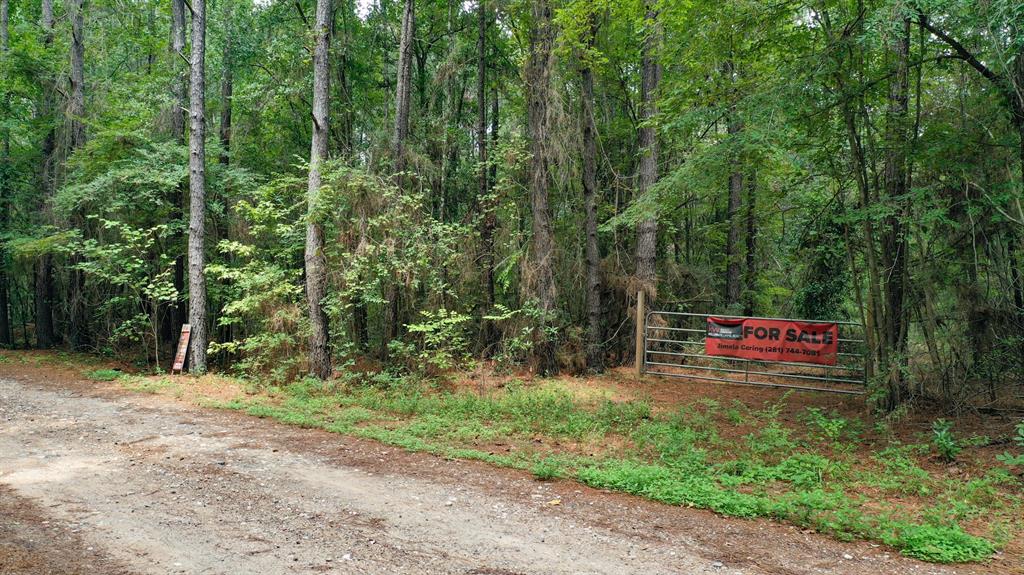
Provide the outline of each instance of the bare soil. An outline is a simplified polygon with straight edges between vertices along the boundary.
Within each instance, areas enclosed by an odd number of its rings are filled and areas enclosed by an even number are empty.
[[[402,451],[373,442],[277,424],[236,413],[205,409],[167,397],[129,393],[114,385],[84,381],[73,371],[62,367],[6,362],[0,370],[0,573],[234,573],[498,573],[502,574],[577,573],[880,574],[1023,573],[1013,556],[1000,555],[986,565],[938,566],[907,559],[882,546],[861,542],[848,543],[776,523],[723,518],[709,512],[663,505],[633,497],[590,489],[569,481],[537,482],[525,473]],[[642,388],[657,400],[672,389],[657,382]],[[768,400],[780,393],[757,389]]]

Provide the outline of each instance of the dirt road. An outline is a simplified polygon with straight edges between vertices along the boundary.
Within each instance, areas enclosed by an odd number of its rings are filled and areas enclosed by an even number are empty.
[[[904,560],[885,548],[862,543],[846,544],[779,524],[724,519],[705,512],[669,507],[585,488],[571,482],[540,483],[524,474],[478,464],[407,453],[371,442],[285,426],[233,413],[202,409],[156,397],[124,393],[109,386],[24,378],[0,381],[0,573],[251,574],[337,573],[482,574],[601,574],[928,573],[984,572],[983,566],[959,570]]]

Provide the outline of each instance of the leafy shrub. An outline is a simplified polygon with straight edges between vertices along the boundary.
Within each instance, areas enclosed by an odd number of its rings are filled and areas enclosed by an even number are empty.
[[[942,459],[948,462],[954,462],[962,448],[958,441],[952,432],[952,423],[943,419],[939,419],[934,422],[932,426],[932,444]]]
[[[463,366],[468,360],[468,344],[465,331],[466,325],[472,318],[468,315],[442,308],[435,311],[426,310],[421,312],[422,322],[408,325],[408,332],[417,338],[416,354],[414,360],[413,371],[422,371],[428,367],[440,372],[448,371]]]

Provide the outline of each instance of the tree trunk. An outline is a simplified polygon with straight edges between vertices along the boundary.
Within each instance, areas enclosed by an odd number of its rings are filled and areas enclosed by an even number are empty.
[[[36,265],[35,284],[35,327],[37,347],[44,349],[51,348],[55,343],[55,335],[52,306],[54,288],[53,284],[52,255],[46,254],[40,258]],[[56,147],[56,129],[51,125],[43,138],[42,150],[42,176],[41,180],[42,202],[42,211],[45,219],[52,220],[50,202],[52,198],[55,184],[53,171],[54,155]],[[42,0],[40,21],[43,32],[44,49],[48,49],[52,46],[54,34],[53,29],[54,23],[53,0]],[[46,78],[43,87],[43,117],[51,113],[54,107],[54,87],[50,78]]]
[[[586,356],[588,369],[597,372],[603,371],[603,353],[602,346],[603,336],[601,322],[602,309],[601,304],[601,276],[600,271],[601,257],[598,241],[597,216],[597,133],[594,112],[594,81],[592,69],[586,59],[581,71],[582,136],[583,140],[582,172],[585,218],[585,253],[586,267],[587,351]],[[590,30],[587,40],[588,51],[593,49],[597,29],[596,20],[591,14]]]
[[[83,0],[72,0],[70,3],[72,26],[70,88],[71,94],[67,113],[70,117],[70,146],[72,150],[77,149],[85,143],[85,125],[83,119],[85,110],[84,103],[84,25]]]
[[[11,194],[9,183],[11,173],[10,150],[10,131],[7,127],[3,131],[2,154],[0,161],[0,234],[7,234],[9,221],[9,198]],[[5,246],[0,245],[0,347],[13,347],[10,319],[10,306],[7,258]],[[5,65],[8,57],[9,43],[9,0],[0,0],[0,57]],[[5,91],[3,106],[3,110],[5,114],[10,104],[10,91]]]
[[[726,248],[726,304],[731,306],[741,302],[741,262],[739,254],[739,247],[741,232],[743,224],[740,214],[744,184],[741,155],[736,149],[738,145],[736,140],[743,129],[743,124],[732,106],[728,123],[728,131],[733,148],[731,160],[733,170],[729,177],[727,210],[728,228]],[[725,68],[731,77],[733,68],[730,62]]]
[[[35,298],[35,311],[36,323],[35,327],[37,347],[41,349],[48,349],[53,347],[56,342],[53,322],[52,305],[53,298],[52,257],[49,253],[41,257],[36,267]]]
[[[398,62],[397,67],[396,112],[392,143],[392,149],[395,172],[403,172],[406,167],[406,160],[405,145],[409,130],[409,120],[411,89],[412,53],[415,23],[414,6],[414,0],[405,0],[402,20]]]
[[[742,290],[741,281],[740,238],[743,225],[740,214],[744,184],[742,144],[738,141],[744,129],[744,125],[736,108],[736,98],[735,89],[731,89],[727,121],[730,149],[729,162],[732,168],[728,181],[727,211],[728,227],[726,246],[726,272],[725,299],[727,305],[734,306],[740,303]],[[725,84],[731,86],[735,84],[738,74],[734,60],[728,59],[722,69]]]
[[[494,245],[494,234],[496,226],[496,204],[491,197],[492,183],[489,178],[490,172],[487,153],[487,120],[486,71],[487,67],[486,48],[487,19],[486,0],[478,0],[477,72],[477,104],[478,110],[476,127],[478,144],[478,199],[480,208],[483,212],[481,223],[481,241],[483,253],[481,259],[482,273],[484,277],[485,299],[487,313],[494,309],[495,301],[494,266],[495,262]],[[484,319],[481,336],[485,350],[489,348],[496,338],[493,322]]]
[[[906,238],[905,219],[908,215],[907,198],[908,173],[906,153],[908,126],[909,82],[908,67],[910,20],[903,18],[898,32],[888,43],[891,74],[888,104],[886,112],[886,145],[883,176],[883,183],[890,214],[884,220],[882,259],[887,279],[884,284],[885,309],[884,320],[886,344],[891,364],[885,366],[889,382],[888,407],[894,407],[906,399],[905,374],[908,324],[904,301],[906,292],[908,243]]]
[[[219,138],[221,146],[220,163],[226,167],[230,165],[230,155],[232,132],[233,65],[233,16],[231,2],[225,2],[225,25],[226,31],[222,55],[221,104],[220,115]]]
[[[71,87],[71,96],[68,108],[68,114],[70,118],[70,151],[75,151],[85,144],[86,136],[84,119],[85,111],[84,76],[84,21],[83,0],[74,0],[70,3],[72,24],[70,81]],[[89,332],[87,308],[84,298],[85,290],[85,273],[76,267],[80,262],[80,257],[76,254],[71,256],[69,268],[70,282],[66,296],[70,309],[69,339],[73,350],[81,350],[88,347],[89,339]],[[78,212],[72,215],[72,224],[79,229],[84,227],[84,219]]]
[[[186,20],[184,0],[171,0],[171,11],[170,50],[171,68],[176,71],[172,80],[171,89],[173,100],[173,107],[171,117],[171,132],[173,137],[182,144],[185,142],[186,107],[187,91],[187,78],[186,71],[182,64],[186,39]]]
[[[414,0],[405,0],[403,12],[397,67],[396,96],[396,109],[392,142],[392,153],[394,165],[394,171],[398,174],[405,171],[407,166],[406,142],[409,131],[409,123],[413,50],[415,23]],[[381,357],[386,359],[388,343],[399,337],[400,315],[400,288],[397,277],[386,288],[385,334],[382,341]],[[400,187],[408,179],[398,175],[396,181]]]
[[[172,98],[170,119],[171,123],[171,136],[179,145],[186,145],[185,135],[188,75],[187,70],[183,63],[185,59],[186,25],[185,5],[184,0],[171,0],[171,19],[169,53],[170,61],[170,68],[174,71],[170,89]],[[174,256],[173,285],[178,295],[176,300],[169,306],[167,326],[164,330],[165,343],[170,349],[175,345],[181,325],[186,321],[185,272],[184,238],[182,233],[175,231],[169,240]],[[186,208],[186,191],[183,186],[173,191],[170,203],[173,207],[171,215],[172,220],[177,221],[181,219]]]
[[[534,372],[547,375],[557,369],[554,344],[545,328],[553,322],[557,292],[553,274],[554,240],[550,219],[548,194],[549,178],[546,147],[549,127],[548,109],[552,52],[554,37],[551,8],[547,0],[532,0],[533,25],[530,31],[529,56],[526,66],[528,126],[531,150],[530,179],[529,185],[532,211],[532,235],[530,280],[540,313],[540,325],[535,329],[531,361]]]
[[[191,126],[189,142],[190,154],[190,208],[188,250],[189,288],[189,322],[191,326],[191,352],[190,373],[203,374],[207,368],[207,348],[208,344],[206,283],[205,278],[205,125],[205,21],[206,11],[205,0],[192,0],[192,46],[190,62],[190,110]]]
[[[661,72],[661,67],[657,60],[660,47],[660,31],[656,12],[652,4],[648,2],[646,6],[645,23],[647,30],[642,44],[641,95],[641,126],[638,132],[640,154],[638,174],[638,197],[643,197],[656,182],[658,178],[658,142],[657,133],[653,121],[657,113],[657,95]],[[657,220],[653,216],[639,222],[637,228],[636,263],[636,278],[639,283],[639,288],[646,292],[648,304],[653,304],[657,295],[656,271],[655,267],[657,244]]]
[[[48,47],[52,44],[53,38],[54,17],[53,6],[53,0],[41,0],[41,12],[40,23],[43,30],[44,38],[43,40],[44,46]]]
[[[318,0],[316,9],[315,44],[313,60],[314,73],[312,114],[313,124],[307,195],[308,216],[305,250],[306,292],[310,315],[309,364],[310,374],[321,379],[328,379],[332,373],[331,356],[329,344],[328,319],[323,304],[327,289],[327,271],[324,250],[324,241],[319,202],[321,182],[321,164],[326,159],[329,133],[328,119],[329,69],[328,55],[330,38],[329,23],[331,11],[330,0]]]
[[[756,203],[757,181],[757,174],[752,170],[748,179],[747,186],[746,227],[746,281],[746,292],[744,314],[748,316],[754,315],[755,309],[754,294],[757,293],[756,286],[758,273],[756,257],[757,221],[755,207]]]

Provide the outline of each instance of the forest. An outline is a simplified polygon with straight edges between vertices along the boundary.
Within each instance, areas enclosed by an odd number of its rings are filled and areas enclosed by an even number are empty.
[[[192,326],[191,371],[221,370],[281,383],[366,368],[433,376],[479,364],[540,374],[596,372],[634,362],[633,321],[639,291],[652,309],[852,321],[865,326],[870,400],[886,410],[920,399],[951,410],[1019,407],[1024,389],[1024,4],[1016,0],[396,0],[0,0],[0,139],[0,347],[60,348],[126,359],[146,369],[168,369],[182,323]]]

